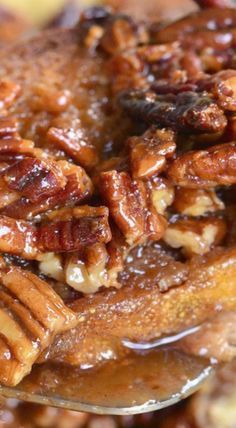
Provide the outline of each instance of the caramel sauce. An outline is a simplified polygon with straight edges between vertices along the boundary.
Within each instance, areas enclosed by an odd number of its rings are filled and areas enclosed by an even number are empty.
[[[168,400],[170,404],[184,398],[195,390],[202,381],[207,377],[211,370],[209,362],[202,358],[189,356],[178,350],[175,345],[157,347],[147,351],[136,350],[131,352],[128,356],[119,361],[111,360],[97,367],[85,369],[81,369],[66,365],[50,363],[35,366],[32,371],[14,390],[19,399],[68,408],[75,410],[81,410],[99,413],[98,406],[102,408],[104,413],[118,414],[127,413],[132,409],[132,413],[139,413],[153,410],[158,404],[160,408],[165,406],[164,402]],[[11,390],[7,388],[1,388],[1,395],[11,397]]]

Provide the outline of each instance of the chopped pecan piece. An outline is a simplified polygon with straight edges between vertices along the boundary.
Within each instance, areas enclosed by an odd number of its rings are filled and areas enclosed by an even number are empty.
[[[72,206],[92,195],[93,189],[92,182],[84,170],[80,167],[69,163],[65,161],[58,161],[57,166],[61,168],[63,175],[66,180],[65,187],[54,194],[50,196],[47,194],[44,199],[40,199],[40,201],[33,202],[29,199],[21,198],[19,200],[19,194],[5,189],[5,193],[0,187],[0,207],[3,208],[3,203],[5,207],[2,211],[3,214],[11,217],[25,219],[29,219],[48,210],[65,206]],[[10,203],[9,196],[10,196],[12,204]],[[1,188],[1,181],[0,186]]]
[[[148,180],[145,184],[148,190],[153,205],[158,214],[163,215],[167,214],[166,213],[166,209],[173,203],[175,195],[175,191],[174,187],[171,182],[166,179],[159,177],[153,177],[152,179]]]
[[[174,248],[183,248],[184,253],[188,256],[196,254],[202,255],[210,251],[211,247],[220,244],[225,236],[226,232],[226,223],[220,218],[211,217],[211,218],[179,220],[169,225],[163,238],[167,244]]]
[[[106,27],[104,34],[101,39],[100,45],[107,53],[111,54],[128,49],[147,42],[148,40],[148,35],[144,25],[138,24],[133,21],[131,17],[124,15],[114,15],[109,18],[107,22]]]
[[[18,96],[20,93],[20,89],[21,91],[20,85],[7,80],[0,80],[0,110],[5,109],[11,106],[14,101]]]
[[[12,219],[6,216],[0,215],[0,252],[6,252],[12,254],[19,255],[27,259],[35,259],[38,253],[37,242],[37,232],[36,227],[25,221]]]
[[[174,210],[181,214],[195,217],[203,215],[209,212],[216,212],[224,209],[225,207],[224,203],[220,200],[215,191],[210,189],[206,190],[204,189],[178,188],[175,189],[175,197],[173,205]]]
[[[223,70],[218,72],[213,75],[208,75],[200,76],[196,79],[193,78],[188,81],[173,83],[170,82],[169,79],[158,80],[152,85],[152,89],[158,94],[169,94],[171,93],[177,95],[177,94],[189,91],[201,92],[206,91],[211,94],[216,101],[219,106],[224,110],[235,111],[236,107],[236,71],[228,69],[229,70]]]
[[[46,111],[53,114],[57,114],[62,112],[66,110],[70,102],[71,98],[71,92],[66,89],[59,90],[56,88],[48,87],[48,85],[38,84],[33,87],[33,95],[30,101],[30,105],[33,111]]]
[[[80,250],[83,246],[98,243],[96,242],[105,243],[110,242],[111,236],[108,220],[108,209],[105,207],[96,207],[82,206],[80,207],[64,209],[48,213],[48,221],[35,226],[26,221],[17,220],[0,214],[0,251],[9,253],[19,255],[27,259],[38,259],[41,253],[50,252],[63,252]]]
[[[0,383],[13,386],[19,383],[21,379],[31,371],[32,365],[36,360],[41,352],[51,343],[56,334],[74,327],[77,323],[77,317],[70,309],[66,307],[61,299],[48,284],[40,279],[35,274],[13,267],[1,273],[0,288],[0,362]]]
[[[152,92],[132,91],[124,93],[120,97],[120,102],[125,111],[131,116],[157,126],[169,127],[175,130],[183,132],[190,132],[215,133],[224,130],[227,124],[227,120],[223,112],[213,100],[206,95],[190,92],[186,92],[175,95],[174,94],[160,95],[159,96]]]
[[[173,161],[169,168],[168,173],[169,178],[177,185],[182,187],[203,188],[211,188],[217,185],[228,185],[236,183],[236,143],[227,143],[211,147],[206,150],[191,151],[179,156],[176,160]]]
[[[132,175],[135,178],[149,178],[160,173],[165,169],[167,160],[173,157],[176,148],[175,135],[173,131],[166,129],[158,130],[153,127],[147,131],[140,137],[130,137],[127,142],[130,149],[130,159]]]
[[[92,25],[88,30],[87,34],[84,39],[84,45],[90,50],[94,50],[98,47],[100,40],[102,37],[104,33],[104,29],[99,25]]]
[[[105,207],[97,207],[81,206],[81,207],[62,209],[48,214],[48,218],[52,221],[40,225],[37,232],[38,236],[37,242],[40,249],[44,252],[59,252],[76,251],[81,249],[81,247],[98,243],[105,243],[109,242],[111,238],[111,234],[108,222],[108,209]]]
[[[130,245],[142,243],[148,239],[153,240],[159,240],[163,235],[166,225],[166,221],[164,217],[158,214],[152,202],[151,197],[152,193],[142,180],[132,180],[129,174],[125,172],[120,173],[114,170],[101,173],[99,179],[99,187],[102,196],[108,205],[111,215],[113,219],[124,235],[127,241]]]
[[[216,100],[218,104],[223,110],[234,111],[236,110],[236,70],[224,70],[217,73],[211,76],[201,79],[197,82],[197,86],[199,90],[206,90],[211,93]]]
[[[153,73],[152,71],[153,67],[157,67],[157,65],[175,58],[176,56],[180,55],[180,51],[178,43],[173,42],[168,44],[158,45],[145,45],[126,51],[117,54],[112,57],[109,63],[109,68],[112,84],[113,92],[117,93],[123,90],[127,90],[131,88],[148,88],[150,84],[149,79]]]
[[[175,22],[168,25],[162,29],[158,28],[154,31],[153,36],[154,41],[159,43],[163,43],[170,42],[178,40],[184,40],[187,34],[189,34],[197,32],[201,32],[205,30],[213,30],[211,31],[229,29],[236,26],[236,10],[232,9],[216,9],[218,8],[213,9],[209,8],[209,9],[203,11],[201,10],[197,12],[187,16]],[[192,42],[194,43],[194,35],[192,35]]]
[[[49,142],[54,144],[61,149],[78,163],[87,168],[91,168],[96,164],[98,160],[98,156],[96,148],[84,137],[79,129],[75,130],[71,128],[72,129],[62,129],[54,127],[51,127],[47,134],[47,138]]]
[[[108,279],[108,275],[106,270],[106,266],[108,258],[108,254],[105,245],[99,243],[86,247],[81,253],[74,253],[68,256],[65,267],[65,280],[68,285],[80,292],[87,294],[94,293],[102,286],[109,286]]]
[[[5,117],[0,117],[0,137],[1,141],[3,139],[15,138],[19,137],[18,130],[18,121],[15,119],[11,117],[7,117],[3,116]]]
[[[113,226],[112,233],[112,239],[106,246],[102,243],[97,243],[80,249],[80,251],[62,255],[53,253],[45,253],[36,257],[39,262],[39,270],[45,275],[65,283],[76,290],[86,294],[95,293],[101,287],[114,287],[118,288],[122,286],[118,281],[118,274],[123,270],[125,259],[131,249],[126,242],[120,231]]]
[[[7,184],[10,190],[18,191],[23,196],[29,199],[30,201],[35,202],[55,194],[66,186],[66,180],[56,162],[51,161],[25,157],[24,159],[20,160],[11,166],[3,173],[2,178]]]

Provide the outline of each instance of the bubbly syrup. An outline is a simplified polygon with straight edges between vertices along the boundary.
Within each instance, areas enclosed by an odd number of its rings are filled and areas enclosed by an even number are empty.
[[[99,367],[82,370],[74,367],[49,363],[35,366],[31,374],[26,377],[16,389],[18,393],[18,398],[53,405],[66,407],[75,410],[80,410],[118,414],[131,412],[136,413],[153,410],[157,405],[161,408],[168,404],[165,400],[173,400],[173,402],[185,397],[196,389],[199,383],[206,378],[211,370],[209,362],[202,358],[189,356],[178,350],[172,336],[169,345],[150,344],[150,350],[140,350],[137,345],[124,359],[117,361],[108,361]],[[5,396],[11,396],[11,390],[3,387],[1,393]]]

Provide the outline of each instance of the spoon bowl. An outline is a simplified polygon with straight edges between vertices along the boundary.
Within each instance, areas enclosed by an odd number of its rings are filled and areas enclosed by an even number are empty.
[[[185,398],[196,391],[209,376],[213,370],[208,361],[203,359],[186,355],[176,349],[168,348],[149,350],[132,353],[121,361],[109,361],[97,368],[85,367],[81,369],[47,363],[42,365],[35,366],[32,372],[16,388],[0,387],[0,394],[5,397],[11,398],[78,411],[100,414],[123,415],[128,415],[148,412],[158,410],[171,405]]]

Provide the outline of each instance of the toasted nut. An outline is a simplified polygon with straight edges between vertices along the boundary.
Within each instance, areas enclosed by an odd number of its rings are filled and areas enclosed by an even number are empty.
[[[236,183],[236,143],[231,143],[221,144],[212,147],[206,150],[191,151],[179,156],[176,160],[173,161],[169,168],[168,173],[169,178],[177,185],[182,187],[199,188],[212,188],[218,185],[228,185]]]
[[[0,380],[2,384],[14,386],[26,375],[30,372],[32,365],[42,351],[51,344],[56,334],[74,327],[77,323],[77,316],[68,308],[67,308],[61,299],[48,284],[40,279],[35,275],[19,268],[12,267],[1,272],[0,297],[1,301],[0,316],[0,359],[1,363],[0,368]]]
[[[71,157],[82,166],[89,168],[93,167],[98,161],[98,156],[96,148],[94,147],[82,133],[81,130],[67,129],[63,129],[54,127],[50,127],[47,133],[47,138],[50,143],[52,143]]]
[[[152,203],[156,210],[158,214],[162,215],[166,215],[166,210],[168,206],[172,205],[172,204],[174,200],[175,193],[173,185],[167,180],[162,178],[156,177],[146,183],[148,184],[147,185],[150,190]]]
[[[149,178],[162,172],[165,168],[167,160],[173,157],[176,149],[175,135],[173,131],[166,129],[159,130],[154,128],[151,128],[140,137],[132,137],[128,139],[127,143],[130,149],[130,158],[132,174],[134,178]]]
[[[137,118],[149,124],[153,124],[159,126],[171,128],[177,131],[197,133],[216,133],[224,130],[227,124],[227,120],[222,109],[218,107],[217,103],[211,97],[204,93],[200,94],[188,91],[177,94],[156,95],[154,92],[147,92],[131,90],[120,95],[120,104],[131,117]]]
[[[175,223],[169,225],[167,229],[163,238],[165,242],[169,245],[174,248],[183,248],[184,253],[189,256],[196,254],[202,255],[206,253],[210,250],[212,246],[218,245],[223,239],[226,233],[226,225],[223,219],[217,218],[204,218],[200,220],[191,219],[187,220],[180,220]]]
[[[200,216],[205,214],[209,212],[214,212],[225,209],[224,203],[220,200],[214,190],[195,189],[181,188],[177,188],[175,191],[175,197],[173,205],[174,210],[181,214],[192,216]]]
[[[153,240],[159,240],[163,235],[166,225],[166,220],[158,214],[152,202],[151,196],[154,189],[149,187],[140,180],[132,180],[128,173],[123,172],[119,173],[113,170],[114,171],[102,172],[100,175],[99,181],[100,193],[108,205],[112,216],[115,222],[124,235],[128,244],[130,245],[137,244],[146,242],[148,239]]]
[[[10,107],[14,101],[19,95],[21,90],[21,88],[19,85],[8,80],[1,80],[0,83],[0,110]]]
[[[64,275],[61,257],[60,255],[53,253],[46,253],[44,254],[43,254],[38,257],[39,265],[39,269],[43,274],[47,276],[55,279],[58,281],[63,281],[64,279]]]
[[[65,280],[67,284],[76,290],[83,293],[87,294],[94,293],[102,286],[108,286],[108,276],[106,270],[106,265],[108,257],[107,251],[105,246],[101,244],[96,244],[89,247],[84,250],[83,254],[73,254],[68,257],[65,268]]]

